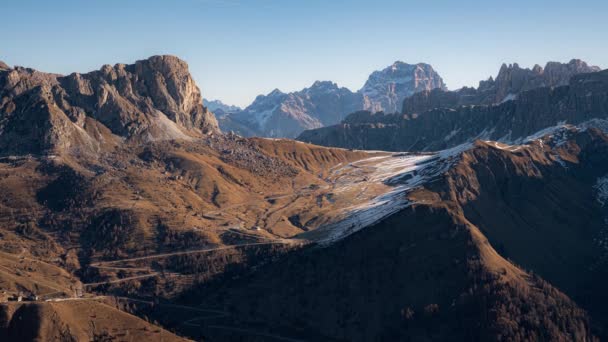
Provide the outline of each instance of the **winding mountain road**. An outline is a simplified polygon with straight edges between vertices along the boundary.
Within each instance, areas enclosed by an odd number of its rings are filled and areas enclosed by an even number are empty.
[[[304,241],[282,239],[277,241],[265,242],[249,243],[211,248],[206,248],[194,250],[171,252],[132,258],[108,261],[103,261],[92,263],[89,266],[93,268],[123,271],[149,271],[149,268],[135,267],[131,268],[122,266],[111,266],[119,263],[150,260],[178,256],[226,250],[244,247],[270,245],[303,245]],[[86,287],[92,287],[101,285],[121,283],[127,281],[148,278],[158,276],[160,272],[152,272],[148,274],[135,276],[119,279],[97,282],[82,284]],[[171,274],[171,276],[179,277],[179,274]]]

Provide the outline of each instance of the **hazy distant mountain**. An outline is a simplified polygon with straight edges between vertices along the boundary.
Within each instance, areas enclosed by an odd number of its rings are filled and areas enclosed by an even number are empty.
[[[297,92],[284,93],[277,89],[266,95],[259,95],[253,103],[242,111],[231,115],[220,122],[220,126],[224,131],[233,130],[245,136],[290,137],[295,137],[304,130],[326,126],[340,121],[350,113],[363,107],[363,97],[345,88],[338,87],[335,83],[317,81],[310,87]],[[245,126],[244,130],[238,126]]]
[[[242,110],[241,108],[237,106],[224,104],[221,100],[211,100],[203,99],[203,105],[209,110],[213,112],[217,115],[216,110],[220,110],[224,113],[236,112]]]
[[[310,87],[297,92],[284,93],[277,89],[265,96],[260,94],[253,103],[242,111],[238,113],[220,117],[219,123],[223,131],[234,131],[245,136],[288,137],[293,138],[305,130],[322,127],[338,123],[349,114],[358,110],[367,109],[377,112],[393,113],[399,109],[404,98],[420,91],[437,88],[446,89],[442,79],[429,64],[420,64],[412,65],[401,62],[397,62],[383,70],[372,73],[362,89],[357,92],[353,92],[332,82],[326,81],[317,81]]]

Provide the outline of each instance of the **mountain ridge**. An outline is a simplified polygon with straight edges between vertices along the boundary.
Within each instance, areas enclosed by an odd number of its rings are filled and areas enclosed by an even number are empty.
[[[522,68],[516,63],[509,64],[503,63],[496,76],[480,82],[478,88],[465,87],[458,90],[448,91],[441,89],[420,92],[404,100],[401,113],[407,114],[418,113],[441,107],[454,107],[466,105],[491,105],[515,99],[520,92],[543,87],[556,87],[568,84],[570,78],[578,74],[597,72],[601,70],[599,67],[591,66],[579,59],[573,59],[567,63],[553,62],[547,62],[544,69],[537,64],[532,69]]]
[[[397,110],[397,103],[401,103],[404,98],[416,92],[431,89],[435,87],[445,87],[443,81],[430,65],[422,63],[412,65],[401,62],[395,62],[391,66],[371,74],[362,88],[354,92],[331,81],[315,81],[311,86],[295,92],[283,93],[278,88],[266,95],[259,95],[250,106],[237,113],[224,117],[220,121],[220,125],[224,131],[234,131],[244,136],[259,136],[295,138],[303,129],[319,128],[340,122],[347,115],[355,111],[365,109],[390,113]]]

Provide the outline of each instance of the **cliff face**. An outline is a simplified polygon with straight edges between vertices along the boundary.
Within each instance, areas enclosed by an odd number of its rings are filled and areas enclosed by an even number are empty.
[[[114,66],[105,65],[100,70],[84,74],[75,73],[65,76],[44,73],[21,67],[0,70],[0,149],[4,153],[24,152],[29,153],[39,153],[52,150],[59,151],[74,149],[84,152],[96,152],[123,139],[138,141],[178,139],[187,139],[218,131],[217,123],[212,114],[203,107],[201,94],[189,73],[186,63],[173,56],[155,56],[131,65],[118,64]]]
[[[390,115],[381,117],[374,116],[370,113],[360,113],[339,125],[303,132],[298,139],[304,141],[327,146],[376,150],[413,151],[436,150],[457,145],[475,139],[483,139],[505,141],[517,141],[546,128],[564,123],[577,124],[596,118],[605,119],[608,115],[608,70],[595,73],[581,74],[573,77],[568,85],[555,88],[549,87],[540,88],[520,93],[515,99],[496,105],[463,106],[451,108],[438,108],[419,113]]]

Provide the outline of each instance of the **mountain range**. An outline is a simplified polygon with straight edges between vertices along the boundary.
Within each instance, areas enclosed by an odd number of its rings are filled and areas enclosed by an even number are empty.
[[[430,65],[422,63],[411,65],[399,61],[382,70],[373,72],[363,87],[357,92],[353,92],[332,82],[326,81],[318,81],[309,87],[297,92],[284,93],[277,89],[266,95],[261,95],[256,98],[253,103],[242,111],[223,116],[218,120],[223,131],[233,131],[243,136],[282,137],[294,138],[304,130],[322,127],[338,123],[349,114],[356,111],[366,109],[375,112],[381,111],[391,113],[399,110],[404,98],[421,91],[428,91],[436,88],[445,89],[444,82]]]
[[[454,91],[436,90],[421,92],[405,99],[402,112],[398,114],[378,115],[368,111],[359,111],[348,116],[340,124],[303,132],[297,139],[304,141],[328,146],[399,151],[418,151],[435,150],[453,146],[474,139],[491,139],[506,142],[516,142],[539,130],[562,123],[577,124],[590,118],[596,117],[605,110],[602,100],[605,95],[605,80],[597,67],[591,67],[578,59],[565,64],[550,62],[544,69],[538,66],[531,69],[522,69],[516,64],[502,66],[496,78],[481,82],[478,88],[465,88]]]
[[[188,64],[174,56],[156,56],[128,65],[119,64],[84,74],[59,75],[0,64],[0,340],[29,341],[117,340],[290,341],[428,341],[465,340],[594,341],[608,337],[608,263],[607,236],[608,201],[608,71],[549,67],[527,71],[511,65],[495,80],[470,91],[478,99],[476,104],[460,104],[461,91],[449,92],[421,66],[396,66],[395,79],[409,79],[416,87],[391,86],[383,93],[375,75],[364,92],[353,93],[330,82],[319,82],[301,92],[286,94],[276,91],[256,99],[253,114],[268,127],[295,134],[296,123],[273,123],[288,112],[273,106],[300,109],[301,120],[322,124],[342,118],[335,108],[347,110],[350,97],[361,98],[361,109],[394,105],[421,96],[402,113],[378,115],[368,111],[349,115],[342,124],[305,132],[300,138],[353,148],[326,147],[288,139],[246,138],[221,130],[188,71]],[[458,98],[445,105],[427,101],[422,93]],[[324,103],[322,117],[310,117],[310,103]]]

